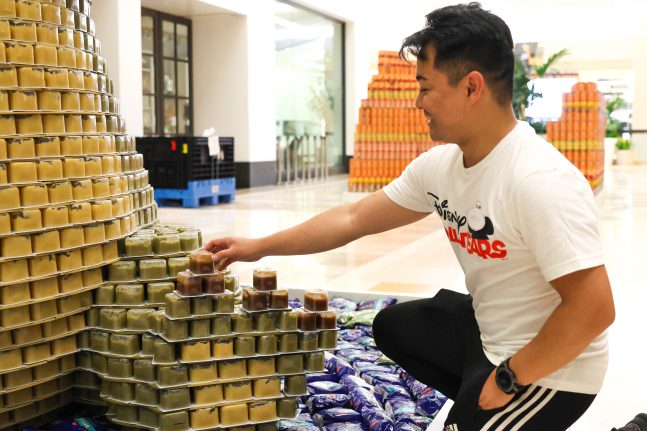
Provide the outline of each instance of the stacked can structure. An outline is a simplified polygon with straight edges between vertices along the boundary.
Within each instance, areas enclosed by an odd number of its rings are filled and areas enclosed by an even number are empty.
[[[409,162],[438,143],[430,140],[428,128],[422,110],[415,108],[415,101],[418,91],[418,84],[415,78],[415,64],[406,62],[400,59],[397,52],[379,51],[378,74],[373,77],[368,87],[368,97],[362,101],[359,113],[359,120],[356,128],[353,158],[350,162],[350,171],[348,186],[350,192],[366,192],[378,190],[400,175]]]
[[[186,270],[189,265],[188,253],[199,248],[201,243],[201,233],[197,230],[185,227],[156,225],[149,229],[143,229],[118,243],[122,260],[108,265],[105,275],[106,282],[94,291],[94,298],[91,309],[87,313],[88,330],[78,335],[78,345],[82,350],[78,355],[78,363],[82,370],[75,375],[75,388],[74,397],[77,401],[103,404],[99,391],[100,378],[104,375],[111,358],[120,357],[126,350],[124,343],[141,346],[150,341],[150,336],[146,335],[152,323],[151,318],[153,312],[165,305],[165,295],[175,290],[177,273]],[[97,371],[97,376],[91,373],[92,369]]]
[[[563,94],[563,106],[560,120],[547,123],[547,139],[579,169],[585,176],[594,190],[602,185],[604,177],[604,144],[606,117],[605,112],[605,102],[595,83],[581,82],[574,85],[571,92]]]
[[[73,373],[76,368],[77,336],[86,330],[85,312],[92,304],[92,291],[105,283],[102,267],[119,259],[117,242],[156,219],[156,209],[141,155],[135,152],[134,140],[126,136],[125,127],[95,32],[89,0],[0,0],[0,428],[10,427],[52,411],[72,400]]]
[[[162,431],[200,430],[247,426],[262,430],[273,430],[278,418],[294,418],[297,408],[297,397],[307,392],[305,373],[324,370],[324,350],[335,348],[337,336],[334,313],[318,326],[331,329],[319,331],[316,319],[314,326],[301,331],[299,313],[289,310],[286,290],[277,290],[276,273],[270,270],[255,271],[255,287],[240,289],[235,273],[215,270],[211,253],[197,249],[186,256],[186,250],[195,244],[193,240],[168,248],[179,241],[164,228],[156,229],[151,242],[154,256],[149,256],[150,246],[141,242],[151,233],[144,231],[125,241],[124,247],[128,258],[110,266],[108,277],[117,284],[104,286],[96,291],[95,303],[89,320],[94,329],[87,335],[77,361],[79,366],[99,376],[102,400],[108,404],[108,417],[118,424]],[[86,388],[98,383],[91,373],[81,377]],[[252,291],[253,303],[244,292]],[[178,276],[169,279],[174,270]],[[242,294],[242,307],[237,305]],[[186,230],[178,235],[194,233]]]

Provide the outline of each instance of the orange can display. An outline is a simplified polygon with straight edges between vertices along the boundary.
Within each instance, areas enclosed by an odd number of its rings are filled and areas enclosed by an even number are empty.
[[[594,190],[602,184],[604,175],[604,130],[606,121],[604,100],[595,83],[587,82],[580,82],[573,85],[571,92],[563,94],[562,99],[563,103],[562,116],[558,121],[548,122],[546,138],[552,144],[585,175]]]

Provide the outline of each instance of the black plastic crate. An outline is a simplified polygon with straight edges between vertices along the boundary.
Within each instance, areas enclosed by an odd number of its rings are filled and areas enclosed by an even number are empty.
[[[209,156],[208,141],[206,137],[141,137],[136,139],[136,149],[144,158],[144,166],[149,172],[149,177],[151,185],[156,188],[185,189],[190,181],[211,179],[230,178],[235,177],[234,158],[234,137],[219,137],[220,153],[217,157]]]

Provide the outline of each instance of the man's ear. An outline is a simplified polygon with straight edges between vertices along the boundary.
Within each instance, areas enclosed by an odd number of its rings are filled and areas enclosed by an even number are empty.
[[[480,99],[485,89],[485,80],[483,76],[480,72],[476,71],[472,71],[467,74],[463,80],[463,85],[465,89],[467,98],[474,103]]]

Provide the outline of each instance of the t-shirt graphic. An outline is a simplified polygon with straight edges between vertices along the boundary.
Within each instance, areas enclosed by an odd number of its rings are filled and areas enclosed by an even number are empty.
[[[484,259],[504,259],[507,255],[506,244],[499,240],[490,240],[490,236],[494,234],[494,226],[491,219],[483,214],[482,205],[479,201],[468,211],[466,216],[462,216],[456,211],[452,211],[449,207],[448,199],[441,202],[437,195],[427,191],[427,195],[434,197],[437,201],[433,204],[438,213],[445,223],[445,231],[450,242],[458,244],[471,255],[476,255]],[[468,232],[462,231],[461,233],[461,228],[467,224]],[[456,229],[451,225],[456,223]]]

